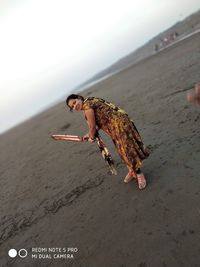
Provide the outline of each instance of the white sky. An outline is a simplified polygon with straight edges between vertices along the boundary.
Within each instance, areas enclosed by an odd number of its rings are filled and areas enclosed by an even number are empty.
[[[0,0],[0,88],[1,92],[0,105],[0,133],[32,115],[59,98],[90,77],[111,64],[118,59],[131,52],[157,34],[200,8],[199,0],[128,0],[56,0]]]

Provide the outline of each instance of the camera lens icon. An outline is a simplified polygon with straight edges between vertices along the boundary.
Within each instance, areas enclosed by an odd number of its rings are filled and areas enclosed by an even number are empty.
[[[26,257],[28,253],[26,249],[21,249],[18,251],[18,255],[22,258],[25,258]]]
[[[9,257],[14,258],[17,256],[17,250],[13,249],[10,249],[8,252]]]
[[[20,249],[17,253],[17,250],[15,249],[10,249],[8,252],[9,257],[14,258],[18,255],[16,254],[18,254],[20,258],[24,258],[27,257],[28,253],[26,249]]]

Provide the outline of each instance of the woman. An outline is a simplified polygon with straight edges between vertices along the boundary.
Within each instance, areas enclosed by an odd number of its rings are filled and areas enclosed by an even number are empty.
[[[111,103],[99,98],[92,97],[84,98],[80,95],[72,94],[67,98],[66,103],[70,110],[83,111],[89,127],[89,133],[83,137],[88,139],[91,143],[95,141],[95,135],[97,130],[101,129],[111,137],[116,147],[118,152],[122,159],[126,164],[128,169],[128,173],[123,181],[126,183],[128,183],[135,178],[138,182],[139,189],[144,189],[146,186],[146,180],[143,174],[140,169],[142,162],[149,154],[143,143],[139,134],[133,122],[129,118],[125,111],[117,107]]]

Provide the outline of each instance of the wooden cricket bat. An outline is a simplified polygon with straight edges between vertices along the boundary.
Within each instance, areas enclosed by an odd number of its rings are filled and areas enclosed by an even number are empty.
[[[82,139],[84,138],[79,136],[73,135],[52,135],[51,137],[55,140],[71,141],[81,142],[86,141],[88,140],[86,139]]]
[[[117,175],[117,172],[114,166],[114,162],[105,144],[99,134],[97,134],[96,139],[96,141],[102,155],[102,156],[107,163],[109,167],[112,174]],[[74,135],[52,135],[51,137],[55,140],[72,141],[78,142],[89,141],[87,140],[89,139]]]

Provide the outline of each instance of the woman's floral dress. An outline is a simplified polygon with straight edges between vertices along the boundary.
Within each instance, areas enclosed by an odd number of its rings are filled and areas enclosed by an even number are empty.
[[[84,100],[83,105],[83,110],[92,109],[94,110],[96,125],[111,137],[119,154],[128,167],[132,169],[133,171],[137,171],[142,165],[142,161],[149,156],[149,152],[145,147],[139,134],[132,120],[130,119],[125,111],[117,107],[111,103],[102,99],[93,97],[89,97]]]

